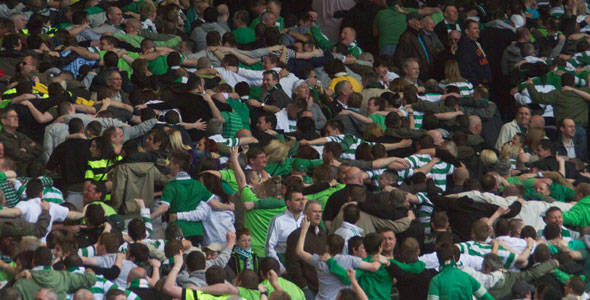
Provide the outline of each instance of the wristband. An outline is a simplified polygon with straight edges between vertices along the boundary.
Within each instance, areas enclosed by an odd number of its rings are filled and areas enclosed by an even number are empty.
[[[268,297],[268,291],[263,291],[265,292],[260,292],[260,295],[264,295]]]

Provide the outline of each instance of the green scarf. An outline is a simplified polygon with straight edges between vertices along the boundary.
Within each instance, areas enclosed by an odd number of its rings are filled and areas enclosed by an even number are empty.
[[[251,248],[246,250],[239,247],[235,247],[235,252],[238,256],[240,259],[245,261],[245,269],[252,269],[252,252]]]

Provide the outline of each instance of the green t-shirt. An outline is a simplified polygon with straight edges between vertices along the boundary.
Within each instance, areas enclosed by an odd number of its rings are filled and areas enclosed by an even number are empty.
[[[117,67],[122,70],[127,71],[129,78],[130,78],[133,71],[131,65],[126,61],[122,58],[119,58]],[[127,52],[127,55],[132,58],[135,59],[139,58],[139,54],[134,52]],[[99,52],[100,56],[100,60],[103,60],[105,54],[108,51],[102,50]]]
[[[257,290],[249,289],[242,287],[238,287],[239,292],[239,296],[245,300],[259,300],[261,295],[260,296],[260,292]]]
[[[245,212],[244,219],[244,226],[250,230],[252,234],[252,241],[251,246],[253,251],[260,257],[265,257],[265,245],[267,232],[271,219],[275,216],[285,211],[286,207],[280,207],[282,208],[266,209],[253,209]],[[242,190],[241,197],[242,202],[256,202],[261,200],[255,195],[249,187],[247,187]]]
[[[248,106],[240,100],[230,98],[225,102],[232,107],[233,111],[239,115],[242,122],[242,128],[250,129],[249,125],[250,121],[250,112]]]
[[[346,186],[345,184],[338,184],[337,186],[331,187],[327,189],[314,194],[306,195],[307,199],[310,200],[316,200],[320,202],[322,204],[322,208],[325,208],[325,206],[330,196],[337,191],[340,190]]]
[[[370,300],[376,299],[391,300],[391,290],[393,283],[393,277],[387,272],[386,267],[382,265],[376,272],[367,272],[360,270],[357,271],[357,276],[359,284],[365,292]],[[369,263],[373,263],[371,255],[362,260]]]
[[[174,213],[190,211],[196,209],[200,202],[208,200],[212,195],[204,186],[201,182],[193,179],[187,175],[185,176],[178,176],[166,185],[162,193],[161,201],[166,202],[170,207],[170,212]],[[186,237],[201,235],[203,234],[203,230],[201,222],[177,221],[178,226],[182,229],[183,233]]]
[[[377,28],[379,33],[379,47],[391,45],[397,45],[399,41],[399,38],[406,29],[407,25],[406,20],[406,15],[397,11],[394,6],[389,8],[380,10],[374,20],[373,26]],[[417,12],[417,9],[404,7],[403,10],[410,12]]]
[[[237,183],[234,171],[229,169],[225,169],[227,170],[221,170],[219,171],[221,175],[222,184],[225,192],[232,195],[236,192],[238,191],[239,187]]]
[[[234,35],[238,44],[247,44],[255,41],[256,39],[255,34],[253,29],[249,27],[244,27],[233,30],[232,32]]]
[[[295,299],[300,300],[305,299],[305,296],[302,290],[295,284],[283,278],[279,277],[278,278],[278,285],[292,298],[290,299]],[[272,286],[268,280],[266,280],[261,283],[266,287],[269,294],[269,295],[273,293],[275,291],[273,286]]]
[[[148,70],[154,74],[157,75],[162,75],[166,73],[168,71],[167,58],[166,56],[160,56],[153,60],[148,62]]]
[[[284,29],[284,19],[283,17],[279,17],[277,21],[278,25],[279,32],[280,31]],[[258,17],[254,19],[253,19],[249,27],[254,30],[257,24],[258,25],[260,22],[260,18]]]
[[[385,121],[385,116],[378,114],[372,114],[368,117],[375,123],[380,125],[384,131],[386,130]]]

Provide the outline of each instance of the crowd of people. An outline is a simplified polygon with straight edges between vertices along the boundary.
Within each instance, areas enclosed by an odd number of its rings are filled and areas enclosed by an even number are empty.
[[[22,300],[225,299],[361,300],[396,299],[590,299],[590,173],[587,130],[590,98],[590,7],[586,0],[467,0],[445,1],[388,0],[1,0],[0,9],[0,299]]]

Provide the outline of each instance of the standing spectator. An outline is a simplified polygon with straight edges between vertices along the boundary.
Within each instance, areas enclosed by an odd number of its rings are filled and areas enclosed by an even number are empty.
[[[17,130],[19,127],[19,118],[17,113],[13,107],[7,107],[0,114],[0,121],[2,124],[2,128],[0,132],[0,140],[3,144],[6,155],[12,158],[16,164],[16,170],[18,174],[24,174],[27,166],[29,162],[38,158],[42,152],[41,146],[36,143],[27,136]]]
[[[461,27],[458,22],[458,18],[459,16],[458,11],[456,6],[452,4],[449,4],[444,7],[444,19],[435,26],[434,31],[438,36],[441,42],[447,47],[451,45],[449,42],[449,36],[452,31],[456,31],[461,33]]]
[[[465,33],[459,42],[457,57],[462,75],[473,84],[477,85],[481,84],[489,86],[492,76],[487,56],[478,40],[480,36],[478,21],[468,20],[465,24]]]
[[[401,35],[394,55],[394,59],[398,67],[401,67],[408,58],[412,57],[418,59],[418,63],[420,67],[420,77],[422,80],[429,78],[431,61],[434,59],[433,55],[427,47],[427,45],[421,36],[420,31],[422,29],[422,25],[419,13],[414,12],[407,15],[407,29]]]

